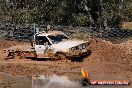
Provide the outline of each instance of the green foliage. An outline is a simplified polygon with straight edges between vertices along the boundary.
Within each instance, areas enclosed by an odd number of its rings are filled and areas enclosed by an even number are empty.
[[[87,25],[89,23],[90,25],[90,21],[89,18],[85,15],[80,13],[80,14],[74,16],[73,19],[76,25],[78,25],[82,26],[83,25]]]
[[[110,26],[113,21],[113,17],[117,15],[117,12],[119,16],[120,15],[122,21],[132,21],[132,1],[130,0],[124,0],[124,2],[120,3],[120,0],[102,0],[102,4],[100,4],[99,5],[99,1],[100,0],[94,0],[96,2],[89,3],[83,3],[87,0],[0,0],[0,22],[7,21],[11,21],[17,23],[23,23],[27,22],[30,23],[47,24],[51,23],[53,24],[68,25],[72,25],[70,24],[82,26],[87,26],[92,23],[88,14],[89,12],[85,10],[84,5],[84,4],[91,9],[97,9],[92,5],[98,5],[97,7],[102,6],[101,13],[100,11],[92,10],[90,11],[96,11],[93,13],[95,13],[99,16],[97,20],[99,22],[97,23],[103,24],[103,21],[107,19],[107,22],[109,26]],[[98,1],[98,3],[96,3],[97,1]]]

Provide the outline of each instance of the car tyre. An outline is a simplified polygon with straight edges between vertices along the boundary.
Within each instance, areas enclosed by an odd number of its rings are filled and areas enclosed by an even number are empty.
[[[58,59],[62,60],[66,60],[67,59],[66,55],[62,53],[58,53],[57,56]]]

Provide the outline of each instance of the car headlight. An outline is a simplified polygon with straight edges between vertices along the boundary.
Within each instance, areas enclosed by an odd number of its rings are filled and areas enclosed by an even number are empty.
[[[82,44],[82,49],[85,49],[86,48],[86,44]]]
[[[72,46],[71,51],[75,51],[76,49],[77,48],[73,47]]]

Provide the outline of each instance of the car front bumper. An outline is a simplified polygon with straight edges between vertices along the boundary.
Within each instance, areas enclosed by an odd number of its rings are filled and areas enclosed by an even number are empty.
[[[79,51],[67,53],[66,54],[67,57],[78,57],[82,56],[87,55],[92,52],[89,50],[82,50],[80,51]]]

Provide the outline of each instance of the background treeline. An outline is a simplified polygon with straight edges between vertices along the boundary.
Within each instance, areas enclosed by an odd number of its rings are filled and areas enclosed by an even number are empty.
[[[128,22],[132,21],[132,1],[130,0],[0,0],[0,22],[12,22],[17,24],[26,23],[48,24],[63,25],[83,26],[88,26],[93,25],[100,26],[119,27],[122,22]]]

